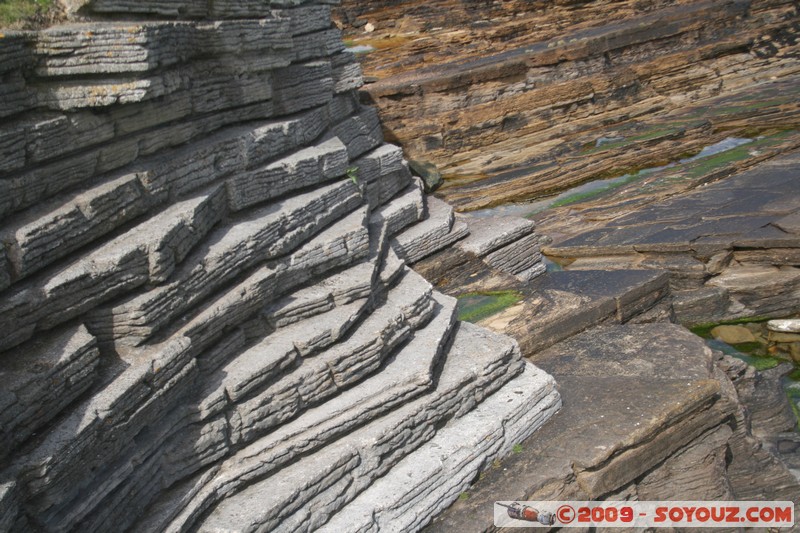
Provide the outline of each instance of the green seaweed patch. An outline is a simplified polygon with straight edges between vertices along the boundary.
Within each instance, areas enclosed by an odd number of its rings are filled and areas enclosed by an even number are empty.
[[[692,333],[705,339],[712,338],[710,331],[717,325],[715,324],[703,324],[701,325],[693,326],[689,328]]]
[[[794,370],[789,373],[786,377],[790,380],[794,382],[796,382],[800,381],[800,368],[795,368]]]
[[[732,345],[739,351],[746,354],[753,355],[760,355],[763,350],[764,346],[762,343],[757,342],[749,342],[736,344]]]
[[[714,171],[733,163],[746,160],[753,157],[753,151],[759,148],[770,148],[778,145],[784,140],[796,132],[794,129],[785,129],[773,133],[751,143],[718,153],[712,156],[701,158],[692,163],[687,166],[686,176],[692,178],[700,178]]]
[[[695,178],[699,178],[708,174],[713,171],[733,163],[745,160],[751,157],[751,147],[744,144],[743,146],[724,151],[712,156],[702,158],[691,164],[686,173],[688,177]]]
[[[770,356],[765,353],[757,353],[749,354],[745,353],[739,349],[717,340],[710,339],[706,341],[712,349],[721,351],[725,354],[741,360],[751,366],[760,371],[771,369],[785,362],[784,360]]]
[[[742,360],[757,370],[762,371],[771,369],[776,367],[785,361],[773,357],[742,354],[736,357]]]
[[[33,17],[39,12],[45,11],[51,8],[53,4],[53,0],[0,0],[0,27],[6,27],[24,21]]]
[[[499,312],[517,303],[522,299],[522,295],[515,291],[489,291],[485,292],[478,292],[465,294],[458,297],[458,320],[475,323]]]
[[[712,338],[711,331],[714,328],[721,325],[738,325],[750,323],[760,323],[765,322],[771,319],[771,317],[755,316],[757,317],[749,317],[718,322],[697,324],[688,328],[694,334],[706,339]]]
[[[636,180],[641,177],[638,171],[628,174],[625,179],[616,180],[596,189],[573,194],[560,199],[552,203],[548,208],[554,208],[569,205],[599,196],[609,191],[619,188]]]
[[[793,384],[783,388],[786,394],[793,411],[799,427],[800,425],[800,406],[797,404],[800,403],[800,386]]]

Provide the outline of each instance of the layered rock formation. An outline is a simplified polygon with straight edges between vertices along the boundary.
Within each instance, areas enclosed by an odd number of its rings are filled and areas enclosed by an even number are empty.
[[[522,359],[512,339],[455,320],[455,303],[406,266],[469,234],[446,204],[426,201],[399,148],[384,143],[375,111],[360,105],[352,92],[361,84],[360,68],[331,24],[329,1],[217,2],[97,0],[77,12],[90,19],[37,32],[14,32],[1,35],[0,232],[0,423],[0,531],[122,531],[313,530],[327,523],[378,528],[389,522],[416,530],[454,499],[483,468],[540,427],[561,405],[552,377]],[[530,223],[500,239],[477,232],[469,244],[476,256],[526,280],[542,272],[539,256],[516,261],[511,244],[537,247]]]
[[[527,200],[592,179],[608,177],[679,158],[734,132],[753,134],[764,128],[797,125],[796,97],[774,105],[763,99],[730,110],[723,117],[698,114],[652,128],[648,121],[709,97],[737,94],[759,84],[791,79],[796,88],[798,18],[797,7],[792,1],[742,1],[710,2],[693,0],[621,2],[502,2],[406,1],[368,2],[345,0],[340,17],[347,24],[355,43],[377,49],[363,56],[364,71],[376,81],[365,88],[379,108],[389,137],[400,143],[413,158],[435,163],[447,180],[440,194],[459,209],[475,209],[512,201]],[[624,139],[628,141],[588,153],[601,144]],[[368,34],[359,25],[367,21],[377,29]]]
[[[773,452],[775,443],[764,442],[754,435],[786,430],[796,424],[785,402],[774,402],[782,396],[746,364],[710,351],[700,339],[677,325],[660,323],[639,325],[611,325],[595,327],[536,354],[533,360],[554,374],[561,388],[565,407],[532,439],[523,445],[524,453],[516,454],[492,470],[470,491],[470,498],[456,502],[454,506],[434,521],[425,531],[496,531],[492,524],[494,501],[501,499],[546,501],[603,499],[614,500],[777,500],[792,501],[800,507],[800,484]]]
[[[800,154],[796,151],[762,163],[747,171],[687,193],[658,202],[637,202],[630,194],[616,199],[605,198],[572,208],[569,215],[545,214],[545,228],[561,229],[560,239],[546,247],[547,252],[564,263],[569,270],[661,269],[670,272],[672,288],[676,297],[675,309],[681,322],[692,324],[748,317],[774,317],[789,316],[800,312],[800,186],[796,178],[800,165]],[[648,192],[640,189],[636,195],[648,196]]]
[[[798,478],[797,422],[780,383],[792,366],[787,363],[762,373],[738,359],[711,350],[701,338],[674,323],[690,291],[672,290],[675,278],[670,271],[635,267],[620,254],[615,268],[603,270],[600,262],[593,270],[588,256],[584,268],[549,272],[529,282],[498,274],[472,260],[457,246],[420,261],[414,267],[450,295],[482,290],[515,292],[519,301],[477,323],[517,338],[524,355],[556,378],[565,407],[508,459],[493,466],[459,501],[432,522],[426,531],[492,532],[495,500],[651,500],[689,498],[701,500],[774,499],[793,501],[800,510],[800,486]],[[793,301],[785,292],[776,289],[773,301]],[[608,236],[624,232],[610,228]]]
[[[365,70],[376,81],[365,88],[379,108],[387,131],[414,157],[435,162],[447,179],[438,193],[459,209],[530,216],[551,243],[543,251],[569,270],[653,269],[670,271],[678,320],[687,324],[752,317],[787,316],[797,313],[797,257],[795,179],[800,133],[798,34],[800,23],[796,4],[781,1],[703,2],[533,2],[471,3],[440,1],[367,2],[345,1],[338,14],[356,43],[376,48],[361,57]],[[558,196],[539,198],[584,182],[593,182]],[[706,152],[726,143],[736,143],[723,152]],[[369,34],[361,25],[368,21],[376,28]]]
[[[557,377],[565,408],[513,456],[491,470],[429,527],[433,531],[493,531],[494,500],[613,499],[788,499],[799,505],[796,423],[779,383],[789,364],[761,374],[740,361],[712,352],[703,341],[671,321],[698,322],[758,315],[776,316],[797,313],[795,187],[798,115],[798,11],[795,3],[781,1],[495,2],[345,0],[338,14],[370,80],[364,98],[378,105],[387,137],[401,144],[420,167],[436,165],[446,180],[437,194],[463,211],[480,210],[460,217],[470,222],[490,214],[514,214],[532,217],[545,238],[542,251],[559,261],[550,272],[529,283],[497,272],[471,257],[468,240],[417,263],[414,267],[446,294],[470,297],[482,290],[514,294],[517,302],[478,323],[518,339],[524,355]],[[597,183],[538,202],[530,201],[595,179]],[[510,230],[491,221],[499,236]],[[582,200],[611,190],[595,202]]]

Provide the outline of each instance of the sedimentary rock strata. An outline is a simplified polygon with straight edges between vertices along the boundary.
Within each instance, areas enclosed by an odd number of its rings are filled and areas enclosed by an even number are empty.
[[[766,92],[752,102],[734,101],[716,110],[704,99],[762,89],[765,84],[784,82],[796,88],[798,16],[794,3],[749,1],[709,2],[697,0],[628,2],[455,2],[450,0],[387,2],[344,1],[338,15],[354,44],[374,48],[360,57],[372,82],[364,88],[380,110],[388,137],[402,145],[413,158],[436,164],[446,180],[438,194],[460,209],[468,210],[539,197],[588,180],[625,174],[629,170],[664,164],[735,133],[753,133],[766,128],[797,127],[797,97],[773,102]],[[701,112],[682,118],[671,114],[688,108],[697,103]],[[659,128],[649,123],[654,118],[663,121]]]
[[[672,287],[675,291],[677,316],[685,323],[709,322],[748,316],[788,316],[798,312],[798,282],[800,273],[796,256],[800,241],[798,230],[792,223],[800,209],[796,171],[800,165],[796,151],[759,164],[747,171],[672,198],[639,206],[634,202],[599,200],[595,205],[574,209],[573,217],[586,221],[584,230],[575,235],[561,238],[544,249],[548,253],[565,259],[568,270],[598,269],[662,269],[670,272]],[[555,227],[551,219],[543,223],[546,228]],[[569,223],[567,232],[577,226]]]
[[[773,446],[760,440],[750,432],[763,431],[767,428],[754,422],[761,414],[750,409],[769,409],[769,431],[784,431],[797,423],[786,412],[786,401],[765,402],[771,388],[746,364],[710,350],[703,341],[677,325],[660,323],[637,325],[609,325],[592,328],[537,353],[532,358],[556,377],[566,405],[535,437],[522,445],[525,452],[513,455],[498,468],[490,469],[480,483],[470,490],[470,497],[457,502],[426,529],[426,531],[492,531],[493,507],[499,493],[510,500],[549,500],[626,499],[651,500],[689,498],[698,500],[781,499],[800,505],[800,486],[785,464],[772,453]]]
[[[429,528],[438,531],[492,531],[493,500],[505,499],[728,499],[769,496],[800,502],[793,452],[782,455],[781,448],[796,449],[796,421],[789,416],[785,395],[777,386],[788,365],[763,373],[708,349],[701,340],[671,322],[697,323],[751,316],[785,316],[797,313],[796,168],[798,113],[798,7],[788,2],[529,2],[377,1],[345,0],[337,14],[368,76],[364,98],[379,107],[386,136],[402,145],[420,167],[438,167],[445,181],[436,194],[456,208],[472,233],[449,249],[421,259],[414,267],[449,295],[480,299],[503,293],[511,303],[478,323],[517,338],[524,354],[557,376],[566,407],[514,456],[492,471]],[[521,262],[541,252],[556,260],[549,272],[528,282]],[[482,216],[516,214],[533,219],[542,238],[526,234],[534,225],[519,219],[485,222]],[[525,244],[506,254],[502,239],[519,233]],[[364,528],[381,524],[363,519]]]
[[[331,21],[331,1],[71,1],[72,23],[36,32],[9,32],[0,36],[0,117],[0,328],[0,531],[205,531],[420,530],[483,473],[534,434],[536,461],[520,469],[530,494],[674,498],[676,482],[696,486],[695,497],[796,497],[797,482],[771,447],[775,433],[791,429],[785,402],[770,391],[780,372],[758,375],[706,349],[699,340],[673,324],[672,294],[715,272],[703,295],[722,293],[749,309],[781,305],[771,294],[743,289],[778,256],[792,257],[791,235],[798,227],[792,210],[769,211],[769,227],[740,227],[745,236],[705,243],[709,257],[647,257],[647,267],[680,266],[683,278],[652,270],[545,272],[540,240],[532,220],[458,215],[450,204],[425,195],[398,146],[385,143],[377,113],[353,93],[362,84],[361,69]],[[516,145],[592,129],[592,123],[662,109],[687,82],[695,95],[710,95],[717,80],[746,84],[733,64],[747,55],[762,76],[795,72],[785,56],[794,50],[791,6],[778,3],[644,3],[655,11],[643,16],[625,4],[559,4],[532,34],[526,17],[496,26],[509,43],[496,57],[465,48],[466,62],[426,74],[410,93],[387,78],[373,85],[402,108],[412,102],[424,152],[442,155],[455,146],[475,151],[499,142],[497,168],[511,172],[465,193],[478,204],[483,185],[519,188],[511,166],[531,161]],[[452,295],[483,283],[519,290],[522,301],[477,325],[459,322],[457,300],[434,289],[423,273]],[[718,135],[717,126],[700,120],[636,140],[636,145],[677,149],[676,139]],[[545,4],[512,2],[483,8],[494,18],[542,10]],[[603,450],[586,445],[586,417],[606,414],[620,423],[593,428]],[[536,434],[562,408],[561,394],[550,374],[521,357],[524,353],[561,378],[571,411]],[[472,173],[489,160],[471,155],[452,164]],[[634,18],[598,28],[593,20],[613,12]],[[430,22],[452,2],[433,3],[423,9]],[[688,70],[675,65],[690,49],[699,66]],[[658,150],[630,159],[608,157],[607,166],[648,159]],[[567,10],[579,28],[557,28]],[[603,159],[615,141],[594,144]],[[455,10],[455,19],[466,22],[476,14]],[[449,113],[444,131],[428,129]],[[782,101],[778,106],[790,117],[796,105]],[[599,74],[593,86],[576,74]],[[771,39],[752,40],[756,26]],[[528,111],[510,116],[506,103]],[[752,239],[771,242],[763,254]],[[587,105],[598,111],[581,123]],[[575,41],[551,40],[569,32]],[[703,218],[700,230],[718,227]]]
[[[470,231],[441,201],[428,202],[398,147],[384,143],[376,112],[361,105],[353,91],[361,85],[361,69],[331,23],[329,2],[213,2],[99,0],[72,12],[77,22],[37,31],[0,34],[0,117],[0,383],[0,531],[66,531],[311,530],[355,516],[365,522],[364,503],[386,510],[378,521],[401,519],[417,530],[456,497],[485,466],[534,432],[561,406],[552,377],[525,361],[513,339],[456,320],[456,303],[406,266],[464,238]],[[514,272],[536,268],[542,258],[516,259],[513,243],[531,249],[532,227],[484,250],[488,261]],[[427,465],[417,492],[406,494],[408,464]]]

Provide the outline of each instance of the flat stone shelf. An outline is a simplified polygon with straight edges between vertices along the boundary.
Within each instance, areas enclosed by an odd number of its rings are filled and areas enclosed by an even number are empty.
[[[634,206],[627,211],[612,199],[596,202],[576,211],[576,217],[586,216],[594,219],[590,229],[557,241],[544,247],[544,252],[562,262],[569,271],[591,269],[660,269],[670,272],[670,284],[675,292],[677,316],[682,323],[715,322],[745,317],[786,317],[800,311],[800,227],[797,222],[800,212],[800,182],[795,178],[800,165],[800,153],[795,151],[767,161],[727,178],[659,202]]]
[[[474,532],[492,530],[494,501],[618,499],[736,499],[752,494],[757,485],[764,498],[786,498],[800,505],[800,484],[775,457],[767,458],[740,424],[733,384],[715,364],[718,357],[701,340],[677,324],[656,324],[599,326],[565,340],[533,356],[531,360],[555,376],[565,405],[535,436],[522,444],[521,450],[493,467],[468,491],[469,498],[460,499],[426,528],[425,532]],[[736,467],[726,470],[726,461]],[[732,456],[727,458],[728,442]]]

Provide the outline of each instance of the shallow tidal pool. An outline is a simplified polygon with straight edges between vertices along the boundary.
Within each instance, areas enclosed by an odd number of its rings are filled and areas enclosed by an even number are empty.
[[[704,324],[689,329],[695,333],[705,339],[709,347],[741,360],[760,371],[774,368],[783,363],[792,363],[795,369],[787,373],[782,380],[782,385],[800,426],[800,365],[796,356],[798,341],[788,342],[779,342],[775,340],[775,335],[771,337],[766,325],[767,319],[750,321],[736,321],[717,324]],[[719,326],[733,326],[743,328],[751,333],[753,340],[735,343],[716,338],[713,332]],[[783,340],[791,340],[784,337],[776,337]]]

